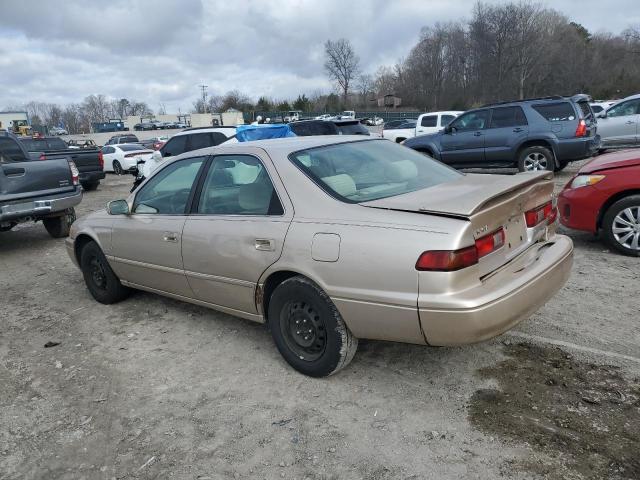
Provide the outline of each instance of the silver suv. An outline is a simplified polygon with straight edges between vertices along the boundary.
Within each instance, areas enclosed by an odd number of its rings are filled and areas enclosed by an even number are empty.
[[[609,148],[633,147],[640,145],[640,93],[626,98],[616,103],[597,115],[598,119],[598,133],[600,134],[602,142],[602,149]]]

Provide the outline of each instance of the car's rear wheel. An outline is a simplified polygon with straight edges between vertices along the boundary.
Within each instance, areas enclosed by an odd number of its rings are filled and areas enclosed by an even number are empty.
[[[56,238],[63,238],[69,236],[70,227],[76,219],[75,209],[72,208],[65,210],[63,214],[53,217],[43,218],[43,225],[51,237]]]
[[[296,276],[286,280],[276,287],[269,302],[268,319],[273,339],[280,353],[291,366],[303,374],[315,377],[321,377],[330,375],[345,367],[352,359],[357,349],[358,339],[351,333],[328,295],[313,282],[302,276]]]
[[[95,242],[91,241],[86,244],[82,249],[80,255],[80,264],[86,286],[94,299],[103,304],[110,304],[118,302],[125,299],[130,293],[130,289],[122,285],[120,281],[109,265],[103,253],[100,248]]]
[[[602,226],[605,240],[610,247],[623,254],[630,256],[640,256],[640,195],[632,195],[619,200],[609,207],[604,216]]]
[[[530,171],[539,171],[546,170],[553,171],[555,167],[555,164],[552,152],[546,147],[535,145],[523,149],[520,153],[518,159],[518,168],[521,172]]]
[[[123,173],[123,169],[119,161],[118,160],[114,160],[112,166],[113,164],[113,172],[117,175],[122,175]]]

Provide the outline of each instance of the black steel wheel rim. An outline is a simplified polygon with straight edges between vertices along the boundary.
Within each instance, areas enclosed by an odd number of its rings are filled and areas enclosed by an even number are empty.
[[[288,302],[282,309],[280,317],[280,330],[287,346],[300,360],[309,361],[315,361],[323,355],[326,348],[327,334],[325,324],[318,312],[312,306],[304,302],[299,301],[295,302]]]
[[[92,282],[97,289],[106,290],[107,284],[107,278],[105,272],[104,266],[100,260],[97,256],[93,256],[89,262],[90,270],[90,275]]]

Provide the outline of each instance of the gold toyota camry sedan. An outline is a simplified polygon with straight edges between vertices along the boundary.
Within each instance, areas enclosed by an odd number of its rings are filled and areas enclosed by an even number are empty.
[[[261,140],[188,152],[165,163],[126,199],[111,201],[105,209],[74,222],[66,245],[71,258],[80,268],[89,291],[98,302],[108,304],[124,300],[132,288],[154,292],[269,325],[276,346],[290,366],[310,376],[327,376],[349,364],[361,338],[429,345],[458,345],[481,341],[499,335],[536,311],[562,287],[571,271],[573,248],[571,240],[555,233],[556,209],[552,202],[553,181],[551,172],[532,172],[509,176],[462,174],[428,157],[386,140],[344,136],[327,136]]]

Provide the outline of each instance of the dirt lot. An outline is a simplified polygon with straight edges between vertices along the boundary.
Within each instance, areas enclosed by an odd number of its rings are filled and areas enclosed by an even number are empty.
[[[127,479],[131,478],[222,479],[230,478],[305,479],[423,479],[640,478],[640,328],[639,261],[612,253],[593,236],[571,232],[576,248],[574,271],[566,287],[534,316],[495,341],[462,348],[430,348],[381,342],[363,342],[352,364],[336,376],[320,380],[304,377],[287,366],[278,354],[266,329],[254,323],[146,293],[138,293],[119,305],[103,306],[90,299],[79,272],[66,257],[63,241],[51,239],[41,225],[30,224],[0,235],[0,277],[2,287],[0,333],[0,479]],[[107,200],[124,197],[133,178],[109,176],[97,191],[87,193],[78,214],[102,208]],[[576,164],[557,177],[558,189],[567,181]],[[61,343],[45,349],[48,341]]]

